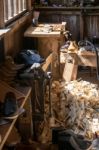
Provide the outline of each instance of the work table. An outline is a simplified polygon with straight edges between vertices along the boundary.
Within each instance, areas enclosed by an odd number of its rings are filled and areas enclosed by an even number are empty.
[[[25,31],[24,36],[27,37],[55,37],[59,38],[62,31],[62,24],[48,24],[44,23],[46,24],[40,24],[36,27],[31,26]]]

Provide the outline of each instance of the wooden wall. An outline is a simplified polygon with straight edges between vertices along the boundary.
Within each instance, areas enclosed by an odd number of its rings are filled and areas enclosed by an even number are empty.
[[[10,55],[15,56],[17,52],[23,49],[24,43],[24,32],[29,25],[30,25],[31,21],[31,14],[27,14],[27,15],[16,21],[13,25],[12,25],[8,27],[12,29],[6,34],[4,39],[5,53],[6,55]]]
[[[89,36],[87,37],[92,38],[94,36],[98,37],[99,39],[99,14],[95,15],[90,15],[92,14],[88,15],[85,17],[85,36]]]

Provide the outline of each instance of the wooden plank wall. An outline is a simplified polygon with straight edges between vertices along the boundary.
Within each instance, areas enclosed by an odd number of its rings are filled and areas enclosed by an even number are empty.
[[[84,36],[84,37],[93,38],[91,37],[95,36],[99,37],[99,13],[96,14],[96,15],[89,13],[89,15],[85,14],[83,17],[84,19],[82,22],[82,15],[80,10],[62,11],[63,10],[59,11],[55,11],[49,10],[51,11],[47,10],[49,11],[46,10],[46,14],[45,11],[40,11],[40,16],[39,21],[42,22],[53,22],[51,23],[66,21],[67,23],[67,25],[68,31],[69,29],[72,34],[73,39],[74,39],[78,40]],[[84,23],[84,30],[83,27],[83,21]],[[83,34],[82,36],[81,34],[82,34]]]
[[[99,38],[99,14],[95,15],[89,15],[85,17],[85,25],[86,27],[85,32],[85,36],[89,37],[87,38],[93,38],[91,37],[95,36]]]
[[[29,25],[30,25],[31,21],[31,14],[29,14],[25,16],[16,21],[12,26],[11,24],[11,27],[10,26],[8,27],[12,29],[9,31],[11,32],[8,32],[5,36],[4,41],[5,45],[4,43],[5,47],[5,53],[6,55],[10,55],[14,57],[18,51],[22,50],[24,43],[24,32]]]

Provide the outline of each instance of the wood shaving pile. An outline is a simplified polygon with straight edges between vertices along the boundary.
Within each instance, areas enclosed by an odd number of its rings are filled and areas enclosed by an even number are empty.
[[[81,80],[82,81],[73,80],[75,81],[68,82],[68,83],[63,81],[59,82],[60,81],[54,81],[52,85],[51,93],[52,105],[52,117],[54,121],[53,120],[52,126],[62,126],[66,128],[66,129],[70,129],[74,131],[74,133],[83,135],[86,139],[91,140],[93,139],[93,135],[96,131],[97,134],[99,134],[99,93],[98,86],[89,82]],[[44,142],[48,142],[48,140],[51,140],[51,125],[49,122],[50,119],[49,114],[49,108],[48,91],[46,95],[45,112],[45,120],[42,125],[42,129],[40,133],[41,133],[40,138],[42,143],[42,138],[43,140],[44,138]],[[44,133],[47,129],[47,134],[45,135]],[[47,136],[47,140],[45,140],[46,138]],[[43,138],[42,137],[43,134]]]

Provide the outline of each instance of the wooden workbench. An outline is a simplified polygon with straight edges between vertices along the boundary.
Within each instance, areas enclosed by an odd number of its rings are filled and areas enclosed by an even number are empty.
[[[42,25],[38,25],[37,27],[30,26],[26,31],[24,34],[24,36],[29,37],[38,37],[36,38],[45,37],[55,37],[59,38],[61,33],[60,30],[61,32],[61,26],[59,30],[58,28],[58,30],[49,32],[43,31],[44,27],[44,25],[40,24]],[[52,26],[51,23],[50,25]],[[54,26],[54,25],[53,24],[53,26]]]
[[[96,54],[88,51],[82,53],[78,51],[78,53],[74,53],[68,52],[66,55],[66,60],[64,69],[63,74],[63,80],[64,78],[66,82],[67,81],[75,80],[77,77],[78,66],[80,65],[81,66],[86,66],[95,67],[97,66],[96,61]]]

